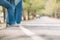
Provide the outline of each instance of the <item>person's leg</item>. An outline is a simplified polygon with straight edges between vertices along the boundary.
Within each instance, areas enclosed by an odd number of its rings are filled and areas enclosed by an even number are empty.
[[[0,5],[3,6],[7,8],[7,13],[8,13],[8,16],[7,16],[8,20],[5,21],[10,24],[14,24],[15,23],[15,19],[14,19],[14,8],[13,8],[13,5],[12,5],[7,1],[6,0],[0,0]],[[8,21],[9,20],[9,21]]]
[[[0,6],[2,6],[6,8],[12,8],[11,4],[6,0],[0,0]]]
[[[15,25],[15,16],[14,18],[15,7],[14,0],[10,0],[12,1],[8,0],[10,1],[10,3],[13,7],[13,8],[6,11],[8,12],[7,15],[8,13],[7,18],[9,22],[6,23],[13,25],[14,23]],[[9,19],[12,18],[13,17],[13,19]],[[8,14],[11,13],[13,14]]]
[[[22,19],[22,0],[16,5],[16,12],[15,10],[16,16],[16,23],[19,24],[20,24],[20,23]]]

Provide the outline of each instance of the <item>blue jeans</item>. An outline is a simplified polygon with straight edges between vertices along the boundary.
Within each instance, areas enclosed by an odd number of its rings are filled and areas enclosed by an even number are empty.
[[[6,8],[7,8],[8,18],[8,20],[6,22],[10,24],[14,24],[13,20],[14,21],[15,20],[14,15],[14,10],[13,5],[9,4],[11,3],[6,0],[0,0],[0,5]]]
[[[11,15],[9,16],[9,13],[7,13],[8,15],[7,15],[7,20],[9,24],[14,24],[17,23],[17,24],[20,24],[22,18],[22,0],[17,5],[15,5],[15,0],[11,0],[12,2],[11,2],[11,5],[13,5],[13,11],[14,11],[14,13],[11,12],[13,14],[13,19],[10,20],[10,18],[9,17],[11,17]],[[17,0],[18,1],[18,0]],[[8,11],[7,12],[8,12]]]
[[[15,6],[15,20],[18,25],[21,21],[22,19],[22,0]]]

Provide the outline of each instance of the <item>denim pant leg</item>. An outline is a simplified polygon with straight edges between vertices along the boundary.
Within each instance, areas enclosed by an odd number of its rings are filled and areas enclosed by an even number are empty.
[[[16,23],[19,24],[21,22],[22,18],[22,0],[16,5],[16,13],[15,11],[16,17]]]
[[[0,0],[0,6],[2,6],[6,8],[12,8],[11,4],[6,0]]]
[[[12,25],[13,24],[15,24],[15,16],[14,18],[15,7],[14,2],[15,1],[11,0],[11,2],[10,2],[13,7],[14,8],[8,10],[6,11],[9,12],[9,13],[6,13],[8,14],[7,16],[7,18],[9,22],[8,23]],[[13,20],[9,18],[13,17]],[[10,12],[11,13],[13,14],[9,14]]]
[[[13,5],[11,5],[8,1],[4,0],[0,0],[0,5],[7,8],[8,17],[7,15],[7,18],[10,19],[5,21],[7,22],[10,24],[14,24],[15,23],[14,14],[14,10]],[[8,22],[8,21],[9,21],[10,22]]]
[[[14,12],[14,9],[7,9],[8,14],[7,19],[8,17],[9,22],[6,23],[9,23],[10,25],[15,24]]]

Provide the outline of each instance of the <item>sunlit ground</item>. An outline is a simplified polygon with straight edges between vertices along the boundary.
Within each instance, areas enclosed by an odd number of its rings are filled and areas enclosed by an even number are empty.
[[[10,27],[0,30],[0,40],[60,40],[60,20],[52,18],[45,16],[41,17],[30,21],[22,21],[20,27]],[[52,20],[52,21],[51,22],[51,20]],[[4,25],[3,24],[3,26],[4,26]]]

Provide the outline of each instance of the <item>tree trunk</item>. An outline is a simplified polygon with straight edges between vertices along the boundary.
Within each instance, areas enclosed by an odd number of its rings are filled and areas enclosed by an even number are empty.
[[[28,10],[28,20],[30,20],[29,14],[30,14],[29,8]]]

